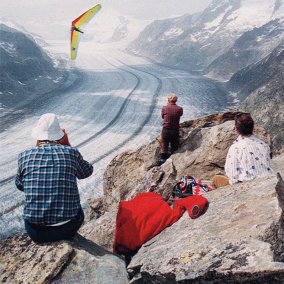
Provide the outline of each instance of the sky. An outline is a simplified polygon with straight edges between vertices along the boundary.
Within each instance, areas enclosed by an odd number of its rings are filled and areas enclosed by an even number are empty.
[[[31,17],[36,14],[42,15],[44,17],[48,17],[55,13],[56,14],[72,11],[78,11],[86,9],[95,4],[100,3],[104,9],[114,9],[122,13],[124,13],[140,19],[148,20],[169,17],[176,15],[181,15],[187,13],[191,14],[202,10],[213,0],[161,0],[157,1],[149,0],[138,1],[130,0],[102,0],[97,2],[92,0],[10,0],[8,1],[1,1],[1,16],[10,17],[14,18],[17,16],[21,18],[26,17]]]
[[[1,1],[0,22],[8,23],[12,23],[12,27],[40,36],[46,41],[55,40],[69,40],[70,34],[70,26],[72,21],[88,9],[99,3],[102,5],[102,9],[94,19],[92,27],[96,27],[99,31],[97,38],[99,41],[103,41],[111,36],[111,33],[119,23],[121,15],[127,18],[131,17],[131,25],[128,27],[133,30],[132,33],[134,37],[152,20],[177,16],[185,14],[192,14],[204,10],[212,0],[161,0],[157,1],[147,0],[140,1],[128,0],[103,0],[99,1],[87,0],[10,0],[8,1]]]

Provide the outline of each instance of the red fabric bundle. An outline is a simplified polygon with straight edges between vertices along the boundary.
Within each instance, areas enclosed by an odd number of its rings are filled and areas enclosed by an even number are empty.
[[[202,214],[205,210],[206,206],[208,203],[207,199],[202,196],[192,196],[175,201],[173,210],[163,199],[159,194],[152,192],[148,192],[137,195],[134,199],[127,201],[121,201],[119,205],[116,221],[116,228],[113,251],[118,254],[131,255],[147,241],[152,238],[164,229],[177,221],[183,214],[187,210],[190,217],[192,218],[196,218]]]

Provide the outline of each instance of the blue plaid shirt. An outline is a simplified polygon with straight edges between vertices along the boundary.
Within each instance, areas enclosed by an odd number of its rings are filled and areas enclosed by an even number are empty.
[[[93,166],[85,161],[77,149],[59,144],[44,144],[41,146],[32,148],[21,153],[18,159],[18,171],[15,182],[18,189],[24,191],[25,194],[24,219],[31,223],[43,225],[49,225],[54,224],[68,220],[77,215],[78,212],[81,207],[76,178],[81,179],[89,177],[93,171]]]

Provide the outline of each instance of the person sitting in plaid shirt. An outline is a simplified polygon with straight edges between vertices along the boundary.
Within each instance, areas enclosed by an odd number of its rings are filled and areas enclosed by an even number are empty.
[[[18,189],[25,193],[25,200],[23,217],[25,224],[25,229],[32,240],[37,243],[50,242],[71,238],[78,231],[84,220],[84,214],[80,202],[80,198],[77,183],[77,179],[83,179],[91,176],[93,170],[93,166],[85,160],[77,149],[70,146],[65,130],[60,128],[59,121],[55,114],[48,113],[41,116],[37,124],[32,131],[32,135],[37,141],[36,146],[19,154],[18,161],[18,170],[15,182]]]

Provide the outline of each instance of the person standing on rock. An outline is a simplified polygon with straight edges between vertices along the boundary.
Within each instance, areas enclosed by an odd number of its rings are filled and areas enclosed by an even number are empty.
[[[80,202],[80,198],[77,185],[77,179],[83,179],[89,177],[93,171],[93,166],[83,159],[79,151],[69,145],[68,137],[65,130],[61,129],[59,123],[58,119],[55,114],[48,113],[41,116],[37,124],[32,131],[32,135],[37,141],[36,146],[19,154],[18,161],[18,170],[15,182],[18,189],[25,192],[24,212],[23,216],[26,230],[31,239],[38,243],[57,241],[73,237],[84,221],[84,214]]]
[[[255,178],[267,176],[273,174],[272,165],[271,167],[270,147],[265,142],[253,135],[254,125],[254,121],[249,113],[238,113],[235,117],[235,128],[239,136],[230,147],[226,157],[225,168],[226,176],[218,175],[213,178],[212,182],[214,187],[221,187],[230,184],[234,184],[255,179]]]
[[[166,106],[163,106],[161,113],[163,120],[163,126],[161,136],[161,149],[160,164],[164,163],[171,154],[178,149],[179,145],[179,128],[180,118],[183,114],[183,107],[176,105],[177,97],[174,93],[170,93],[167,98],[168,102]],[[170,154],[169,151],[169,145],[170,147]]]

